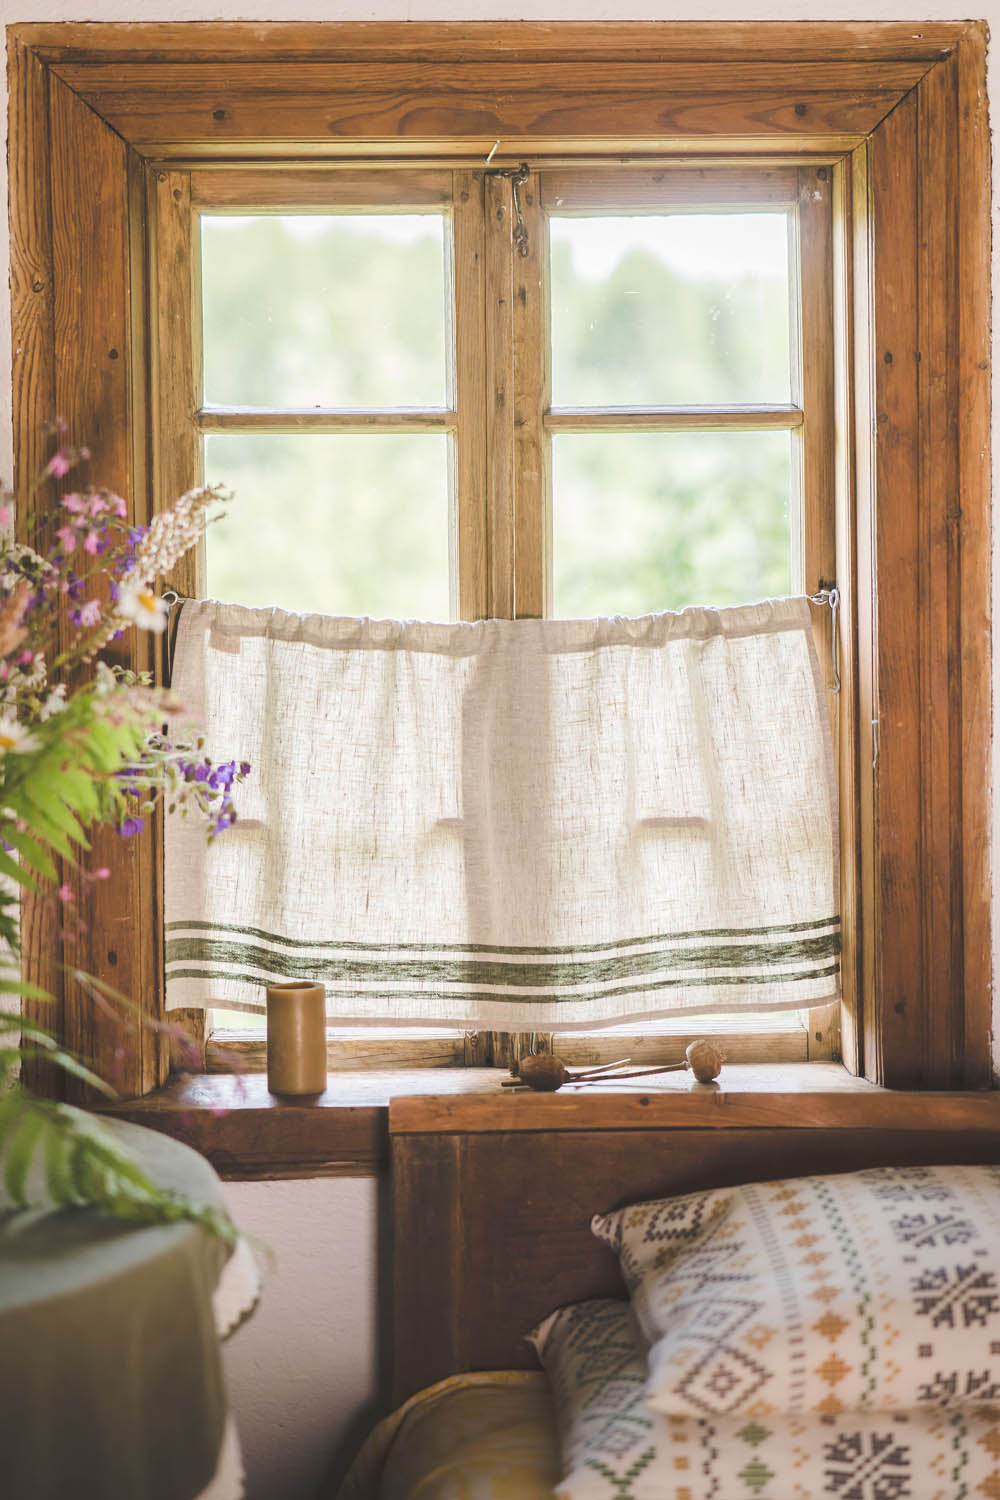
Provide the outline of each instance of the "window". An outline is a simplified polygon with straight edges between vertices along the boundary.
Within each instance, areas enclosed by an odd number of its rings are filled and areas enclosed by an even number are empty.
[[[543,156],[533,164],[404,171],[391,159],[364,167],[173,169],[171,202],[189,205],[190,275],[177,275],[168,238],[154,272],[184,307],[170,340],[191,339],[190,389],[173,382],[158,419],[163,436],[194,427],[196,465],[184,483],[221,482],[236,490],[237,504],[208,534],[197,594],[290,610],[432,618],[484,613],[490,577],[500,592],[493,613],[587,616],[739,602],[818,587],[834,578],[833,497],[822,478],[832,469],[831,167],[703,165],[595,159],[585,167],[549,166]],[[693,1032],[725,1032],[727,1056],[804,1058],[836,1056],[838,1027],[827,1006],[822,1017],[713,1018],[618,1028],[618,1035],[560,1038],[562,1055],[674,1059]],[[335,1064],[484,1060],[483,1045],[446,1032],[373,1037],[340,1028],[330,1046]],[[218,1009],[208,1016],[214,1064],[238,1052],[262,1066],[263,1023]],[[468,538],[498,535],[508,517],[508,480],[492,473],[509,472],[518,532],[503,575]],[[504,434],[488,403],[502,389],[514,428]],[[492,1035],[486,1056],[508,1059],[510,1039]],[[817,641],[827,657],[830,629],[817,613]]]
[[[153,27],[11,28],[16,443],[19,476],[31,472],[39,421],[57,409],[102,452],[102,468],[143,515],[159,494],[176,493],[199,460],[199,431],[158,432],[154,418],[193,388],[180,270],[193,262],[185,182],[253,161],[263,179],[290,158],[315,170],[392,158],[407,172],[439,169],[442,140],[471,173],[500,136],[504,167],[522,160],[579,175],[608,147],[637,171],[673,163],[828,169],[832,238],[828,311],[833,364],[818,371],[836,420],[819,489],[835,495],[836,533],[816,545],[831,548],[845,600],[840,640],[845,682],[839,712],[846,976],[855,998],[845,1012],[845,1057],[879,1081],[947,1086],[988,1076],[990,946],[987,867],[988,663],[988,317],[984,29],[977,24],[726,26],[641,23],[575,26],[196,27],[196,35]],[[559,444],[584,441],[566,429],[539,437],[503,387],[491,393],[485,451],[457,443],[457,469],[481,474],[487,505],[459,539],[459,612],[541,613],[549,565],[522,541],[547,512],[537,488],[510,505],[511,475],[544,474],[537,445],[553,441],[554,514],[559,515]],[[63,954],[158,1007],[157,846],[100,851],[120,867],[113,898],[95,891],[87,929]],[[60,1001],[66,1035],[97,1059],[114,1052],[114,1030],[90,1016],[67,981]],[[145,1041],[123,1084],[140,1093],[162,1075],[162,1047]],[[29,944],[36,973],[60,946],[44,912],[30,913]],[[509,289],[502,267],[456,254],[455,267]],[[510,205],[510,180],[494,177],[483,187],[488,210]],[[546,209],[544,185],[525,215],[530,247],[542,244],[529,219]],[[514,321],[519,301],[510,295],[494,305]],[[145,285],[149,263],[173,270]],[[803,555],[813,547],[807,505]]]

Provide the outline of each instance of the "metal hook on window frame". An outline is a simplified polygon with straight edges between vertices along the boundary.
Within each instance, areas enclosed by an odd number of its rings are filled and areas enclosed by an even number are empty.
[[[530,169],[528,163],[522,161],[516,169],[491,169],[493,175],[511,180],[514,219],[513,240],[521,257],[527,257],[529,253],[529,239],[523,216],[520,189],[530,176]],[[499,144],[498,140],[486,161],[488,162]]]
[[[842,683],[839,664],[839,645],[838,614],[841,601],[840,591],[835,583],[827,584],[821,580],[820,588],[816,593],[807,596],[810,603],[828,607],[830,612],[831,638],[830,642],[832,671],[832,679],[828,686],[833,693],[841,693]]]

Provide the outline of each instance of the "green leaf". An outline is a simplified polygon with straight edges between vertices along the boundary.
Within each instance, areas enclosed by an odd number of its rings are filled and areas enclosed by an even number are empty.
[[[5,851],[0,848],[0,873],[25,888],[31,890],[37,890],[37,882],[29,871],[15,860]]]
[[[51,993],[40,987],[22,979],[0,979],[0,993],[13,994],[51,1002],[54,998]]]
[[[48,1128],[45,1134],[44,1142],[45,1180],[47,1190],[54,1202],[61,1207],[75,1204],[81,1201],[75,1193],[73,1179],[69,1169],[68,1155],[63,1136],[55,1128]]]
[[[64,803],[85,822],[89,822],[98,815],[99,808],[97,795],[92,778],[85,772],[64,766],[60,771],[59,793]]]
[[[84,847],[89,847],[84,832],[77,819],[67,807],[61,798],[46,786],[33,783],[25,788],[25,796],[33,807],[70,838]]]
[[[51,822],[40,809],[34,806],[23,808],[26,820],[30,820],[35,837],[41,839],[55,849],[57,853],[70,860],[74,859],[74,852],[68,840],[57,825]]]
[[[47,853],[31,836],[9,827],[3,830],[2,836],[40,876],[55,883],[57,877],[56,867]]]
[[[22,1206],[28,1202],[27,1193],[28,1176],[34,1151],[45,1125],[45,1118],[39,1113],[28,1108],[22,1111],[20,1119],[8,1138],[4,1166],[4,1183],[8,1196],[13,1203]]]

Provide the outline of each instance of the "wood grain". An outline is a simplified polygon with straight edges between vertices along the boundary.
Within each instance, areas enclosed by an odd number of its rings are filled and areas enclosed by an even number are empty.
[[[194,425],[199,433],[236,432],[259,433],[301,432],[340,433],[383,431],[396,432],[449,431],[457,426],[457,415],[454,411],[435,409],[373,409],[369,410],[297,409],[262,409],[205,407],[194,413]]]
[[[511,237],[511,189],[509,180],[498,175],[486,175],[484,183],[485,218],[487,227],[484,257],[485,327],[486,368],[490,373],[485,404],[486,422],[487,614],[493,618],[513,618],[515,610],[514,592],[515,536],[514,494],[513,373],[510,351],[513,337],[513,290],[510,255]]]
[[[286,164],[280,172],[248,169],[235,170],[227,166],[204,167],[191,173],[191,204],[200,209],[238,209],[243,212],[326,210],[389,208],[406,209],[450,206],[452,194],[452,172],[410,171],[403,173],[387,169],[375,171],[358,168],[289,168]]]
[[[201,267],[195,255],[190,173],[159,167],[147,169],[147,188],[151,211],[152,238],[151,399],[154,426],[152,508],[157,512],[203,481],[202,441],[196,416],[201,386],[200,309],[194,307],[194,287]],[[167,582],[182,597],[197,597],[204,564],[203,543],[179,561]]]
[[[338,60],[358,56],[380,61],[458,61],[476,57],[559,61],[568,57],[626,61],[634,59],[745,60],[908,61],[928,65],[949,54],[964,33],[966,23],[922,21],[916,26],[910,22],[621,22],[406,22],[288,23],[157,23],[153,24],[27,23],[9,28],[15,39],[49,62],[195,59],[209,62],[241,60],[251,51],[273,58]]]
[[[449,138],[661,139],[682,136],[810,137],[820,134],[869,133],[925,72],[925,64],[895,61],[843,63],[833,72],[826,62],[738,61],[524,61],[513,71],[506,60],[463,62],[379,62],[346,60],[337,62],[233,61],[221,77],[215,62],[56,63],[53,70],[129,142],[146,155],[209,139],[217,143],[376,139],[439,140]]]
[[[545,214],[590,211],[612,212],[616,210],[662,212],[665,208],[737,206],[744,210],[754,207],[792,207],[798,200],[798,174],[793,166],[760,168],[697,164],[680,160],[651,169],[624,165],[612,174],[597,174],[586,168],[548,169],[541,183],[542,208]]]
[[[856,247],[867,266],[868,242],[855,240],[855,178],[853,157],[846,158],[833,169],[833,271],[832,280],[834,348],[833,431],[834,448],[835,576],[841,583],[838,644],[841,691],[838,696],[836,733],[840,830],[841,956],[842,1003],[840,1021],[840,1054],[849,1070],[856,1074],[863,1070],[862,1013],[864,978],[862,970],[861,811],[863,804],[859,786],[858,590],[850,584],[857,578],[858,552],[856,408],[854,386],[857,371],[870,368],[866,343],[862,358],[856,354],[857,336],[864,333],[855,318]]]
[[[671,430],[728,431],[795,430],[803,426],[806,416],[799,405],[784,404],[734,407],[708,406],[616,407],[592,408],[556,408],[546,412],[543,425],[547,431],[593,432],[606,431],[658,432]]]
[[[526,240],[524,255],[515,247],[512,270],[513,292],[513,471],[515,494],[514,612],[517,618],[541,618],[550,612],[551,467],[548,440],[543,427],[543,414],[550,400],[547,228],[541,209],[538,175],[532,173],[519,189]]]
[[[44,548],[49,538],[32,525],[29,514],[37,505],[52,502],[51,492],[30,498],[30,484],[50,455],[50,444],[41,427],[56,415],[54,309],[49,182],[50,149],[47,76],[41,62],[24,44],[14,41],[9,52],[10,116],[10,177],[12,368],[15,470],[11,478],[16,497],[16,533],[19,541]],[[24,979],[47,990],[51,1001],[24,1000],[25,1015],[61,1033],[64,1022],[62,969],[59,964],[61,912],[53,896],[24,896],[20,911]],[[23,1061],[23,1080],[34,1090],[52,1095],[61,1094],[65,1076],[29,1055]]]
[[[124,415],[134,410],[132,353],[131,260],[128,159],[125,145],[87,106],[56,79],[50,79],[51,182],[57,408],[67,421],[70,441],[86,442],[94,455],[93,473],[100,483],[121,493],[135,517],[132,434]],[[156,1017],[159,998],[157,940],[143,941],[143,932],[154,932],[159,908],[153,844],[149,833],[123,841],[111,828],[96,829],[83,869],[105,865],[112,873],[106,881],[73,880],[77,895],[64,946],[67,975],[64,1006],[64,1037],[69,1046],[94,1063],[124,1095],[141,1094],[157,1083],[163,1047],[151,1032],[97,1001],[81,974],[97,976]],[[128,664],[146,668],[149,659],[141,648]],[[81,1092],[72,1084],[67,1092],[74,1098]]]
[[[879,568],[870,607],[872,622],[872,718],[877,724],[877,762],[872,813],[874,846],[873,930],[876,934],[874,986],[865,1011],[866,1074],[878,1082],[922,1084],[925,1067],[922,960],[925,922],[934,918],[921,908],[922,804],[934,792],[921,781],[919,693],[920,443],[918,377],[917,191],[917,103],[912,93],[873,137],[870,146],[870,192],[876,205],[871,228],[874,260],[872,284],[872,361],[875,417],[873,545]],[[859,587],[870,587],[862,575]]]
[[[954,252],[957,180],[952,164],[957,118],[957,70],[954,57],[930,71],[917,92],[917,147],[922,165],[917,197],[917,286],[935,285],[939,295],[929,300],[918,293],[917,370],[920,433],[918,511],[919,695],[938,707],[923,723],[920,735],[921,777],[929,793],[922,798],[923,909],[934,912],[934,921],[923,923],[920,963],[925,990],[924,1077],[931,1087],[963,1078],[965,1041],[962,1007],[961,936],[962,909],[961,864],[952,860],[952,843],[962,801],[959,567],[957,401],[958,259]]]
[[[958,303],[957,360],[958,369],[959,529],[960,657],[962,796],[960,822],[954,830],[956,866],[960,864],[962,919],[961,950],[964,1039],[963,1083],[977,1086],[988,1076],[992,986],[991,885],[990,857],[993,816],[986,769],[990,762],[993,721],[991,584],[990,569],[993,541],[989,507],[982,502],[991,485],[990,203],[987,187],[990,177],[990,140],[986,92],[986,24],[974,22],[963,31],[956,53],[958,122],[957,147],[950,164],[959,207],[956,234]]]
[[[454,290],[454,398],[459,415],[454,450],[454,509],[456,590],[459,619],[479,619],[488,615],[487,446],[490,428],[487,413],[486,368],[486,273],[484,231],[485,194],[482,174],[458,169],[453,175],[453,230],[451,279]]]

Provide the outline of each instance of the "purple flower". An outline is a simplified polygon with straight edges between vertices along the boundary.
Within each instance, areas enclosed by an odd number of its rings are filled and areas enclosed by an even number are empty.
[[[209,777],[209,783],[213,789],[230,788],[236,776],[235,761],[230,762],[219,765]]]
[[[249,775],[251,771],[251,763],[244,761],[240,763],[239,773],[241,777],[245,777]]]
[[[119,834],[123,837],[130,837],[143,832],[145,825],[145,819],[141,817],[130,817],[123,820],[118,829]]]

